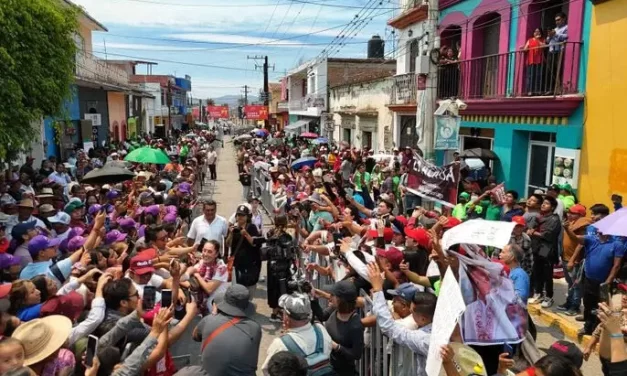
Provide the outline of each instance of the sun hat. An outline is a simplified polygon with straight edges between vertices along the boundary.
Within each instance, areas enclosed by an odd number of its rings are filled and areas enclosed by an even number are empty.
[[[475,350],[468,346],[457,342],[452,342],[448,345],[453,349],[454,355],[453,362],[460,375],[477,376],[487,376],[487,370],[481,357]]]
[[[24,199],[22,199],[17,206],[20,207],[30,208],[34,209],[34,203],[32,199],[28,198]]]
[[[67,340],[72,330],[72,321],[67,317],[60,315],[54,315],[29,321],[21,324],[15,331],[12,336],[20,341],[24,348],[24,365],[29,366],[41,362],[60,349]]]
[[[36,195],[37,198],[49,198],[54,197],[54,193],[52,189],[48,187],[44,187],[46,188],[42,188],[41,193]]]
[[[55,212],[55,208],[50,204],[43,204],[39,206],[38,210],[40,214],[46,213],[50,213]]]
[[[228,315],[235,317],[248,317],[254,315],[254,305],[249,301],[250,291],[243,285],[236,284],[229,286],[224,294],[223,299],[222,296],[217,304],[217,309]]]
[[[283,308],[286,314],[290,317],[295,320],[309,320],[312,314],[312,310],[309,297],[306,295],[298,293],[293,293],[291,294],[285,294],[280,297],[278,302],[279,307]]]

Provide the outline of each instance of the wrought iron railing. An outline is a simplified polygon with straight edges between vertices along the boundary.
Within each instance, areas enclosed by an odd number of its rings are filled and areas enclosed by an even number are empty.
[[[440,65],[438,79],[438,98],[445,98],[456,97],[464,99],[493,99],[513,97],[552,96],[560,96],[579,93],[578,80],[582,42],[567,42],[557,45],[479,57]]]

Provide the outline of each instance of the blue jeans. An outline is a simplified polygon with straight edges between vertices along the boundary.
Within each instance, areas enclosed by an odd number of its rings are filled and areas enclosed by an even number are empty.
[[[579,283],[575,283],[575,279],[578,273],[578,270],[583,266],[580,264],[575,266],[572,271],[568,271],[567,264],[569,263],[563,260],[562,259],[562,264],[564,272],[564,275],[568,285],[568,293],[566,301],[566,304],[570,310],[578,310],[580,309],[582,297],[581,292],[581,286],[580,288],[581,280]]]

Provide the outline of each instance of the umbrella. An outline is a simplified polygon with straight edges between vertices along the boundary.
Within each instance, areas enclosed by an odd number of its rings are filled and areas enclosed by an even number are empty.
[[[493,160],[497,160],[499,159],[497,155],[491,150],[487,149],[475,148],[471,149],[468,149],[463,151],[460,155],[461,158],[475,158]]]
[[[623,236],[627,236],[627,208],[621,208],[595,223],[592,224],[592,226],[596,227],[600,233],[606,235]]]
[[[293,162],[291,166],[293,170],[298,170],[305,166],[313,167],[317,161],[317,158],[313,157],[302,157]]]
[[[312,141],[312,143],[317,144],[328,144],[328,139],[324,137],[320,137]]]
[[[281,145],[284,143],[283,139],[277,138],[272,138],[265,141],[265,144],[272,146],[276,146]]]
[[[255,132],[255,136],[258,137],[263,137],[267,135],[267,132],[264,132],[264,130],[259,130]]]
[[[300,133],[300,137],[305,138],[315,139],[318,138],[318,135],[314,133],[310,132],[306,132],[301,134]]]
[[[253,137],[247,134],[245,134],[240,136],[239,136],[234,139],[236,141],[242,141],[249,140]]]
[[[478,170],[484,168],[485,166],[484,162],[480,159],[474,158],[468,158],[465,160],[467,167],[468,165],[469,170]]]
[[[95,169],[86,174],[80,182],[84,184],[96,184],[100,185],[109,184],[115,184],[133,179],[135,177],[135,173],[117,164],[106,164],[105,166],[99,169]]]
[[[148,164],[148,163],[157,164],[167,164],[171,161],[167,154],[160,149],[156,149],[148,147],[143,147],[134,150],[128,154],[125,158],[126,161]]]

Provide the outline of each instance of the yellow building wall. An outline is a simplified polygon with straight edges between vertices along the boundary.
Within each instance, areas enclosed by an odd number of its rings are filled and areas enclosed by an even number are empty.
[[[627,44],[624,39],[627,34],[627,0],[609,0],[606,2],[593,6],[591,25],[587,74],[586,107],[582,156],[580,167],[579,197],[583,204],[589,207],[596,203],[603,203],[612,208],[610,197],[614,193],[623,195],[627,204]]]
[[[126,105],[124,93],[116,92],[107,92],[108,97],[109,125],[109,129],[113,134],[113,140],[126,140]]]

